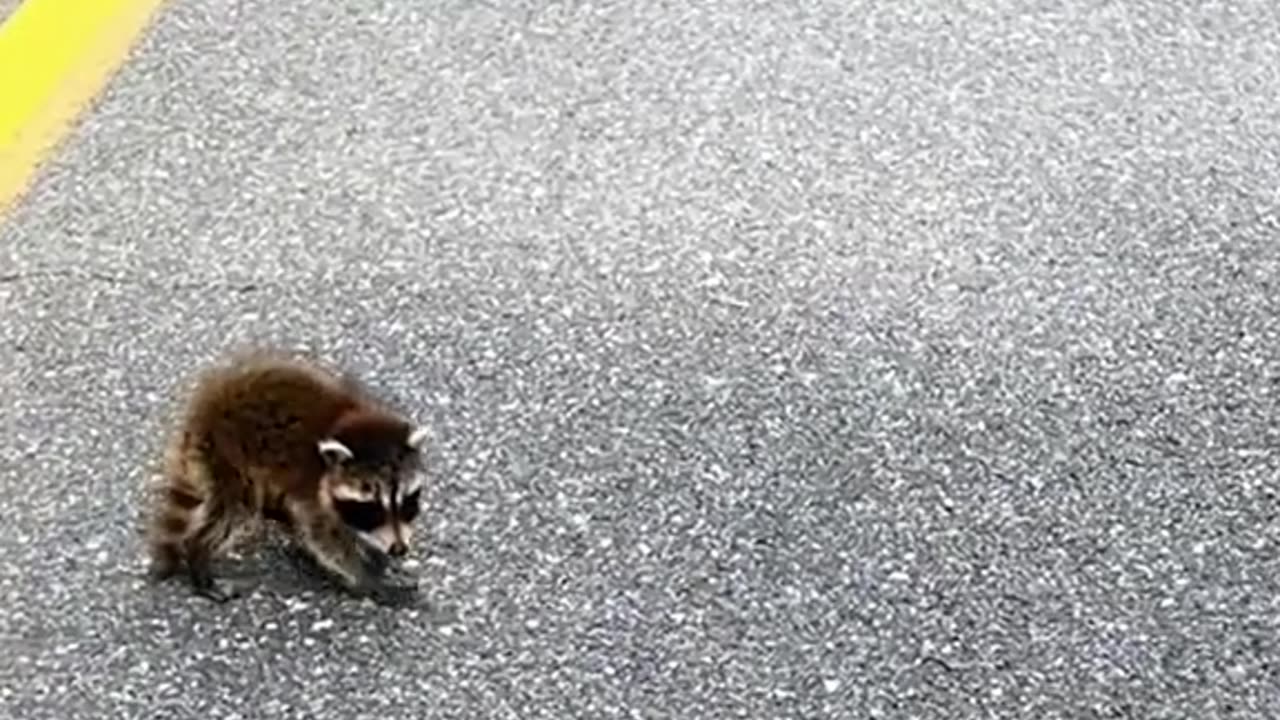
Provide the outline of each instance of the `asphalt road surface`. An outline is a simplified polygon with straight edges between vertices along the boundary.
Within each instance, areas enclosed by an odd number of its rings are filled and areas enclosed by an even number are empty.
[[[1280,215],[1280,19],[1275,4],[1113,3],[480,3],[353,0],[345,3],[176,0],[0,234],[0,513],[0,710],[9,718],[1260,718],[1280,715]],[[222,607],[144,580],[137,503],[184,382],[194,370],[249,342],[307,349],[364,372],[434,427],[418,608],[396,611],[342,598],[289,563],[277,540],[224,567],[257,583],[252,596]]]

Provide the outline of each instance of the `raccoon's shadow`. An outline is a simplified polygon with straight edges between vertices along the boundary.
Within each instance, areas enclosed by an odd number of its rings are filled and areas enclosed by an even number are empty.
[[[424,617],[430,625],[441,627],[453,625],[459,621],[458,607],[428,596],[425,568],[418,572],[419,589],[409,597],[390,602],[381,602],[352,593],[334,578],[281,527],[275,524],[268,524],[252,537],[237,542],[224,553],[210,559],[214,577],[235,588],[238,594],[228,602],[239,606],[245,603],[308,601],[324,598],[335,607],[368,608],[372,605],[394,612],[409,610],[420,620]],[[157,602],[169,602],[176,593],[197,597],[183,571],[159,581],[150,575],[144,564],[134,572],[127,572],[136,580],[151,586],[153,596]],[[211,603],[206,599],[198,599],[198,603]]]
[[[252,551],[235,560],[236,570],[226,575],[243,582],[249,582],[254,592],[265,592],[282,596],[318,593],[332,593],[341,596],[349,596],[339,582],[328,574],[313,557],[297,544],[278,532],[272,532],[261,538]]]
[[[448,624],[455,619],[455,614],[429,601],[422,586],[413,596],[390,603],[380,602],[354,595],[326,570],[303,548],[284,534],[273,533],[261,540],[251,554],[237,560],[235,572],[227,572],[226,577],[241,582],[248,582],[249,593],[264,593],[279,597],[325,595],[356,602],[373,602],[387,609],[414,609],[427,612],[431,617],[439,617],[442,624]],[[418,581],[422,585],[426,578],[419,572]]]
[[[261,541],[252,556],[241,561],[242,577],[252,572],[252,579],[257,581],[259,590],[285,595],[313,592],[335,593],[343,590],[334,579],[327,576],[317,562],[295,544],[273,534],[271,538]]]

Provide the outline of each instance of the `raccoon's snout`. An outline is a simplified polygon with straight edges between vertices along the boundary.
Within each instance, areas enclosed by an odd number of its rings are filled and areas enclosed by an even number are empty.
[[[393,557],[402,557],[407,554],[408,549],[407,545],[403,541],[397,540],[392,543],[388,549],[388,553]]]

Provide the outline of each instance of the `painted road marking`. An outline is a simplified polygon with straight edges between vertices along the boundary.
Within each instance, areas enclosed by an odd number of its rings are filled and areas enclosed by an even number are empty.
[[[0,213],[11,208],[25,191],[41,162],[52,152],[73,127],[82,110],[91,103],[125,59],[163,0],[24,0],[0,27]]]

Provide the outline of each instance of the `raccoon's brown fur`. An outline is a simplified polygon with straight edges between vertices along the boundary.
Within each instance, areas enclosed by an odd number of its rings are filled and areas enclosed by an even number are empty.
[[[355,383],[302,360],[263,352],[238,357],[200,378],[166,450],[163,474],[147,530],[152,573],[157,578],[169,577],[184,567],[194,588],[201,595],[223,602],[241,591],[213,577],[210,561],[246,533],[256,533],[264,520],[279,521],[315,562],[351,591],[381,600],[401,599],[417,585],[392,562],[407,551],[411,525],[418,512],[422,464],[419,450],[426,432],[374,400]]]

